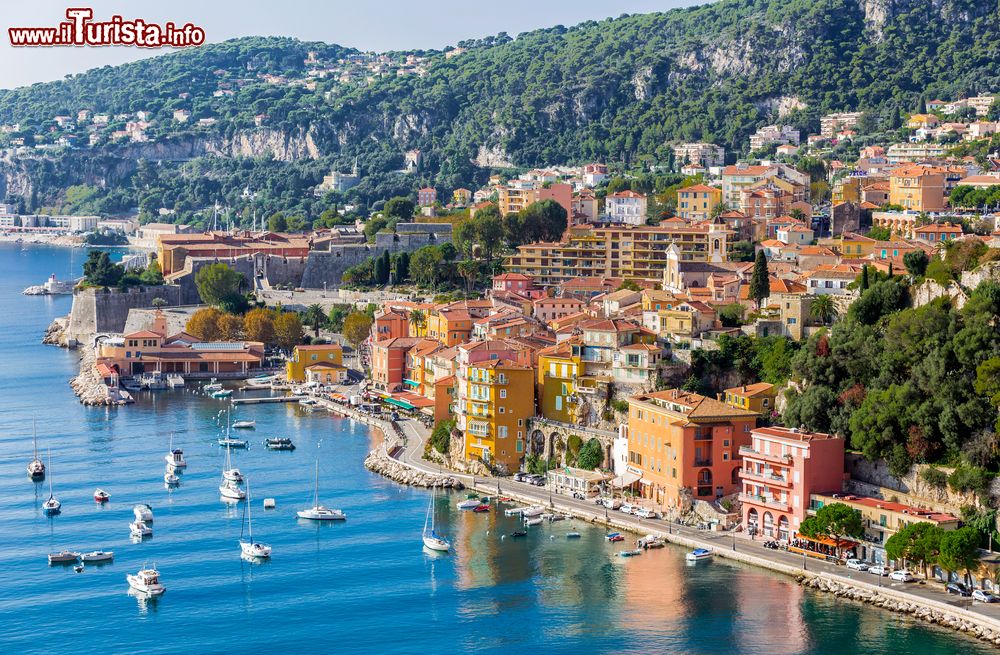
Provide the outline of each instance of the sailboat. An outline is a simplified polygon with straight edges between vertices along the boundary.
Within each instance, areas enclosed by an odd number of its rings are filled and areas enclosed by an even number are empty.
[[[242,500],[246,498],[246,492],[239,486],[243,479],[241,472],[237,469],[231,468],[230,449],[227,445],[227,451],[226,462],[223,470],[221,483],[219,487],[219,491],[223,498],[231,500]]]
[[[318,495],[318,459],[315,468],[316,472],[315,475],[314,498],[313,507],[303,510],[297,511],[297,516],[303,519],[324,521],[329,520],[345,520],[346,516],[341,510],[327,508],[319,504]]]
[[[171,432],[170,439],[170,448],[168,454],[164,456],[168,466],[177,469],[184,468],[187,466],[182,449],[173,449],[172,442],[173,435]]]
[[[272,550],[271,545],[255,542],[253,538],[252,529],[250,489],[249,481],[247,484],[247,502],[244,507],[244,511],[246,515],[246,522],[248,539],[244,540],[242,536],[242,525],[241,528],[241,537],[239,542],[242,554],[247,557],[258,558],[270,558]]]
[[[27,472],[30,478],[34,480],[40,479],[45,476],[45,465],[38,456],[37,451],[37,439],[35,422],[33,419],[33,458],[27,467]]]
[[[54,515],[60,513],[61,509],[61,503],[53,496],[52,481],[51,473],[49,476],[50,496],[42,505],[43,511],[48,515]],[[48,467],[51,471],[51,459],[50,454],[47,450],[47,457],[49,461]]]
[[[242,474],[238,468],[232,466],[231,461],[231,451],[229,446],[227,446],[226,455],[226,459],[223,471],[223,480],[235,483],[240,483],[244,480]]]
[[[447,552],[450,548],[450,542],[445,538],[437,534],[435,530],[435,522],[434,501],[436,494],[436,489],[432,494],[430,498],[422,534],[423,543],[426,548],[436,551]]]

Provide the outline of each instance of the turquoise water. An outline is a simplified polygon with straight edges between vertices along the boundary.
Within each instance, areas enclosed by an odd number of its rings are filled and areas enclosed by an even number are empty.
[[[454,511],[455,495],[437,497],[440,528],[454,539],[456,554],[435,557],[424,553],[419,542],[428,492],[403,488],[365,471],[361,463],[372,442],[366,427],[286,405],[247,408],[239,417],[257,419],[257,430],[241,433],[255,444],[233,456],[252,483],[255,535],[275,547],[272,561],[252,566],[239,556],[241,510],[221,503],[216,489],[224,455],[215,443],[217,414],[226,404],[187,392],[140,393],[137,404],[123,409],[86,408],[77,403],[66,382],[76,372],[76,354],[38,343],[46,324],[69,311],[70,298],[23,297],[19,291],[55,272],[61,279],[80,274],[84,251],[0,244],[0,644],[3,653],[273,653],[281,649],[303,652],[416,653],[500,652],[737,654],[988,653],[987,647],[949,632],[921,627],[902,617],[803,590],[784,577],[719,561],[688,566],[680,550],[669,548],[626,559],[616,557],[599,530],[572,521],[534,528],[525,540],[498,539],[515,528],[514,519]],[[37,422],[40,448],[51,448],[53,481],[63,514],[47,519],[39,510],[48,483],[32,484],[25,475],[33,417]],[[115,550],[115,563],[80,573],[46,564],[46,553],[65,548]],[[322,501],[349,514],[347,523],[328,525],[300,524],[293,512],[311,503],[314,459],[319,458]],[[125,574],[155,561],[168,591],[154,602],[141,602],[127,593]],[[169,433],[190,463],[179,488],[168,492],[161,483]],[[141,544],[130,543],[127,525],[135,502],[149,502],[155,511],[154,536]],[[267,435],[290,435],[299,447],[293,453],[268,452],[258,443]],[[113,500],[102,508],[91,500],[96,486],[110,491]],[[583,531],[583,539],[571,542],[562,537],[570,528]],[[275,497],[277,509],[263,511],[260,499]]]

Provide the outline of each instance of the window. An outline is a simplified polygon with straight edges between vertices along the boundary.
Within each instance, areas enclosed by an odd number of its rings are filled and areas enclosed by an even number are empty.
[[[522,428],[524,420],[519,418],[517,422],[517,426]]]
[[[500,392],[500,398],[502,399],[506,399],[507,395],[507,390],[505,389],[501,389]]]
[[[504,414],[505,412],[505,408],[501,406],[500,408],[499,406],[499,412],[500,414]]]

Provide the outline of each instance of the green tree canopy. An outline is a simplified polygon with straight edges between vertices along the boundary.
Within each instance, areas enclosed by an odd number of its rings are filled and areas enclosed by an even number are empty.
[[[202,267],[195,273],[195,283],[202,301],[207,304],[218,306],[225,301],[239,294],[240,287],[245,281],[242,274],[232,269],[227,264],[217,263]]]

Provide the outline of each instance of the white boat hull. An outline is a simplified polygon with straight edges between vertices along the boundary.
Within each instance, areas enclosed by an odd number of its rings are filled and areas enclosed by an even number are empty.
[[[131,574],[126,575],[130,587],[138,592],[153,596],[161,594],[165,592],[165,587],[159,583],[148,584],[139,576]]]
[[[462,501],[457,504],[457,507],[464,510],[477,508],[481,504],[478,499],[468,499]]]
[[[143,506],[135,506],[133,509],[134,516],[136,520],[146,523],[153,523],[153,514],[150,508]]]
[[[314,508],[310,509],[297,511],[297,516],[303,519],[319,521],[329,521],[346,520],[346,515],[340,510],[321,508]]]
[[[446,540],[432,536],[423,536],[423,543],[425,547],[431,550],[442,552],[446,552],[450,550],[450,543]]]
[[[80,557],[81,562],[88,563],[95,563],[112,561],[114,556],[113,551],[96,551],[83,554]]]
[[[241,541],[240,543],[241,551],[244,556],[255,558],[269,558],[271,555],[272,549],[271,545]]]
[[[246,496],[245,492],[241,489],[231,487],[227,485],[223,485],[219,487],[220,495],[225,498],[236,500],[243,500]]]

